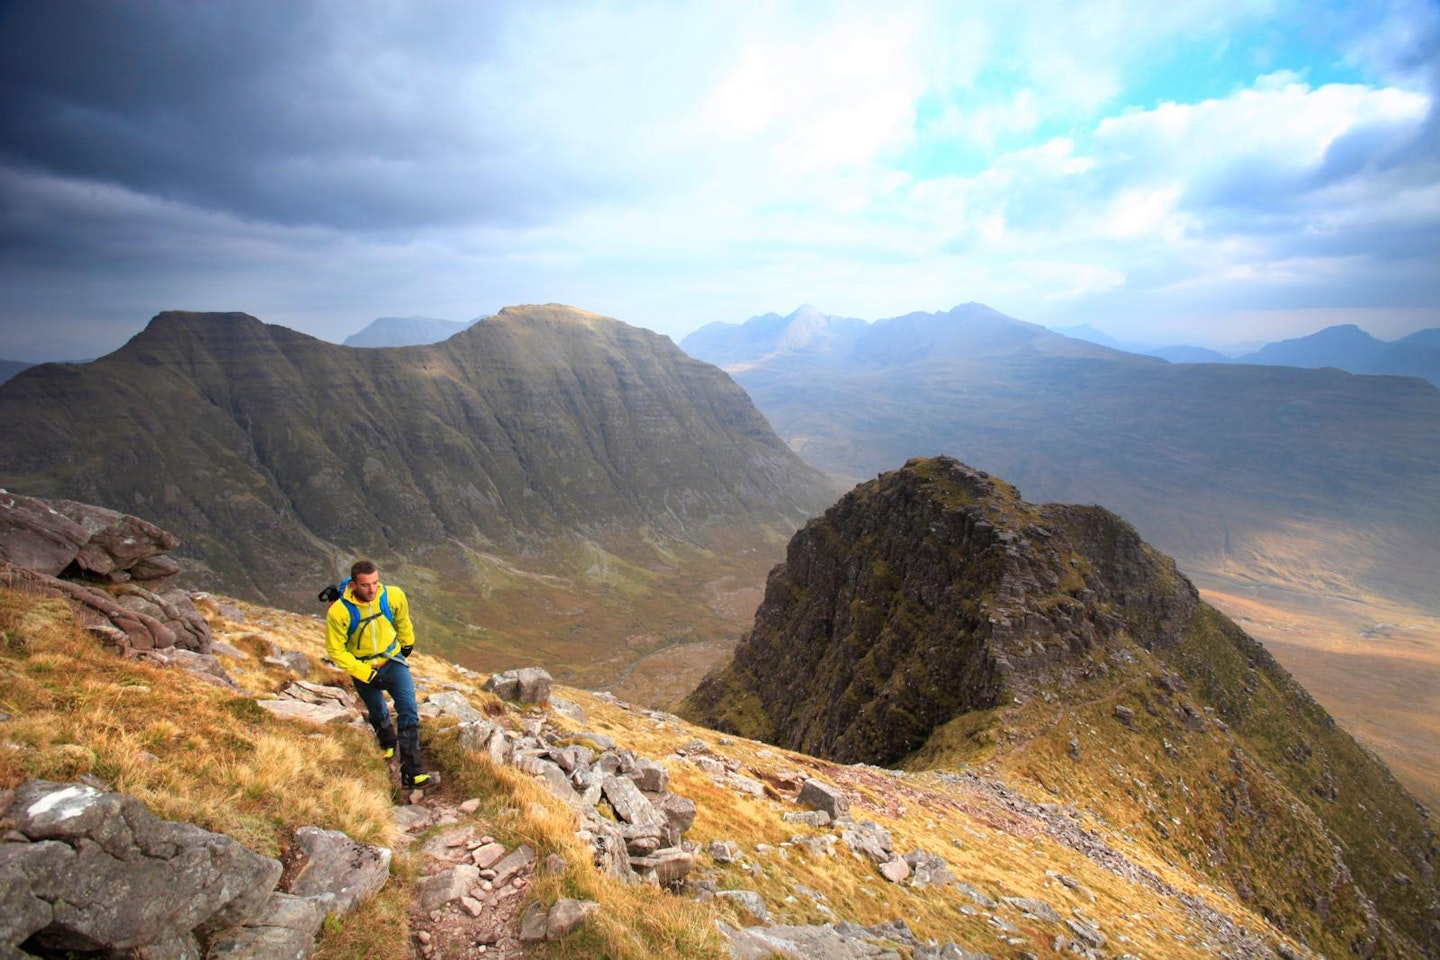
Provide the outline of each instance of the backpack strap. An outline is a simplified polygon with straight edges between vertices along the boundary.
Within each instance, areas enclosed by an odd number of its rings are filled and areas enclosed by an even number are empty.
[[[379,598],[380,612],[362,620],[358,606],[344,596],[346,586],[351,582],[348,578],[339,585],[341,595],[340,600],[345,606],[349,615],[350,624],[346,639],[352,638],[367,624],[382,615],[394,625],[395,618],[388,599],[388,588],[383,586]]]

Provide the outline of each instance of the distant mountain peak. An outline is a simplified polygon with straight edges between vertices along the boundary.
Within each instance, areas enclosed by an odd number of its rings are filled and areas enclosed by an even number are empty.
[[[465,329],[479,320],[461,322],[416,315],[406,317],[390,316],[377,318],[363,329],[345,340],[343,345],[355,347],[384,347],[407,346],[439,342]]]

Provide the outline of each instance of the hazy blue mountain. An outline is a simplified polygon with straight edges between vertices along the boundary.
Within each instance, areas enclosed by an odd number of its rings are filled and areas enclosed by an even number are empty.
[[[392,347],[435,343],[445,340],[483,318],[462,322],[416,316],[404,317],[380,317],[344,341],[344,345],[358,347]]]
[[[1440,386],[1440,328],[1429,328],[1396,341],[1381,341],[1351,323],[1329,327],[1308,336],[1268,344],[1258,351],[1238,357],[1234,362],[1252,364],[1269,364],[1311,368],[1332,367],[1353,373],[1420,377]]]
[[[872,323],[849,357],[803,358],[782,354],[748,358],[728,367],[780,435],[809,462],[840,478],[865,479],[915,456],[950,455],[1017,482],[1033,499],[1101,504],[1132,519],[1147,537],[1193,570],[1266,582],[1306,582],[1341,594],[1364,583],[1432,607],[1436,602],[1432,574],[1440,559],[1440,390],[1421,380],[1353,375],[1340,371],[1228,363],[1176,364],[1075,340],[972,303],[943,314],[917,314]]]
[[[1392,343],[1397,346],[1416,346],[1436,348],[1440,348],[1440,326],[1421,330]]]
[[[787,316],[771,313],[753,317],[742,324],[716,322],[705,325],[682,340],[680,347],[693,357],[721,365],[737,363],[777,354],[832,356],[847,356],[867,325],[864,320],[826,315],[806,303]]]
[[[1233,362],[1232,358],[1222,353],[1204,347],[1180,345],[1174,346],[1151,348],[1139,352],[1160,358],[1172,363],[1226,363]]]
[[[8,360],[0,359],[0,384],[14,376],[21,371],[35,365],[29,362]]]
[[[1137,352],[1094,326],[1087,323],[1078,325],[1049,328],[1054,332],[1076,339],[1083,340],[1120,350],[1130,350],[1130,352]]]
[[[1266,344],[1261,350],[1235,358],[1237,363],[1278,365],[1311,368],[1334,367],[1352,372],[1366,372],[1385,349],[1385,344],[1353,324],[1329,326],[1311,335]]]
[[[761,362],[786,367],[797,364],[818,369],[869,369],[930,360],[1021,351],[1058,355],[1119,357],[1120,351],[1057,334],[1037,324],[1026,323],[1007,316],[983,304],[971,302],[940,313],[917,312],[868,323],[862,320],[827,316],[807,305],[784,317],[773,313],[755,317],[743,324],[712,323],[685,338],[680,345],[690,356],[723,366],[742,366]],[[1150,362],[1145,358],[1131,357],[1139,362]]]

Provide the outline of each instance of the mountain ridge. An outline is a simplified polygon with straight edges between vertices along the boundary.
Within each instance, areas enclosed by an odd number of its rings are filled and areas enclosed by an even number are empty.
[[[1323,950],[1392,956],[1440,955],[1433,864],[1438,847],[1429,817],[1380,762],[1361,749],[1259,644],[1204,602],[1170,559],[1151,549],[1126,522],[1099,508],[1027,503],[1005,482],[946,458],[916,460],[861,485],[795,535],[732,662],[709,677],[685,703],[686,719],[836,760],[944,770],[968,764],[1040,783],[1062,803],[1086,804],[1101,796],[1118,799],[1130,831],[1203,869],[1282,926]]]
[[[440,627],[454,638],[485,639],[525,625],[525,613],[486,603],[495,592],[529,594],[533,622],[575,619],[565,608],[601,611],[619,629],[663,639],[672,619],[659,609],[644,623],[617,624],[656,584],[704,561],[720,575],[765,561],[757,551],[785,536],[829,495],[825,482],[783,445],[736,384],[716,368],[683,355],[667,338],[594,314],[552,305],[510,308],[440,344],[378,349],[343,348],[242,314],[162,313],[120,350],[88,365],[40,365],[0,387],[0,409],[10,426],[0,440],[0,484],[21,492],[74,499],[155,515],[163,525],[191,531],[179,554],[195,560],[199,582],[299,609],[313,609],[314,592],[359,554],[411,569],[417,591],[446,610]],[[563,577],[568,585],[547,606],[509,566]],[[725,556],[706,554],[724,543]]]

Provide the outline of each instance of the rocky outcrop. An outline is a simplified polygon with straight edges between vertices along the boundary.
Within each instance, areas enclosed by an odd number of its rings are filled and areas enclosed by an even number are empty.
[[[1028,504],[1006,483],[943,457],[917,461],[856,488],[793,537],[784,563],[772,572],[756,621],[728,668],[699,685],[684,711],[691,719],[843,762],[890,763],[921,746],[935,728],[963,712],[991,708],[1088,668],[1092,653],[1109,647],[1120,633],[1148,647],[1170,645],[1189,622],[1198,604],[1197,592],[1168,559],[1149,549],[1123,520],[1099,508]]]
[[[207,622],[195,607],[189,594],[170,583],[180,566],[166,555],[180,544],[176,537],[145,520],[105,508],[66,500],[49,501],[0,491],[0,583],[44,596],[64,597],[74,605],[78,622],[106,646],[123,655],[178,648],[208,654],[213,641]]]
[[[695,849],[681,840],[695,819],[695,802],[669,791],[669,776],[662,764],[618,747],[608,735],[563,730],[541,716],[528,715],[518,733],[503,723],[485,719],[461,721],[459,737],[461,745],[534,776],[573,810],[581,822],[580,836],[591,846],[597,868],[625,882],[646,882],[668,887],[681,883],[694,865]],[[535,667],[494,675],[484,688],[522,697],[520,674],[525,689],[549,699],[551,676]]]
[[[0,938],[14,948],[33,937],[38,946],[58,950],[130,949],[222,930],[254,918],[282,874],[280,862],[257,855],[230,839],[190,825],[158,820],[133,798],[84,786],[31,781],[16,790],[4,815],[24,841],[0,844],[0,870],[6,874],[6,904],[0,907],[0,915],[6,918]]]
[[[550,701],[552,677],[545,670],[535,667],[527,667],[495,674],[486,681],[483,688],[486,692],[491,692],[503,699],[516,701],[525,704],[542,704]]]
[[[793,960],[925,960],[991,960],[990,954],[971,952],[954,943],[937,944],[917,938],[901,918],[889,923],[866,926],[845,922],[814,925],[779,925],[763,927],[737,928],[721,922],[718,927],[730,944],[733,956],[738,960],[768,960],[777,956]]]
[[[704,680],[683,709],[690,719],[841,762],[949,767],[974,758],[1024,777],[1034,775],[1022,757],[1048,754],[1074,764],[1074,787],[1064,773],[1046,772],[1043,787],[1074,803],[1147,784],[1184,784],[1183,802],[1147,785],[1135,794],[1149,814],[1154,843],[1177,853],[1200,837],[1211,877],[1232,885],[1237,897],[1329,951],[1352,943],[1387,944],[1399,954],[1440,957],[1434,927],[1436,834],[1425,812],[1374,756],[1355,743],[1255,639],[1201,600],[1172,560],[1151,549],[1126,522],[1099,507],[1028,503],[1003,481],[944,457],[915,461],[860,486],[795,535],[731,664]],[[936,872],[933,864],[882,847],[870,854],[892,880]]]
[[[110,956],[243,958],[262,960],[308,957],[325,916],[346,914],[385,883],[391,852],[358,844],[335,832],[302,827],[285,890],[277,891],[283,868],[279,861],[257,854],[228,837],[154,816],[136,798],[83,785],[30,781],[0,795],[0,823],[7,829],[0,847],[0,956],[28,957],[22,950],[106,952]]]

